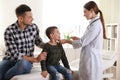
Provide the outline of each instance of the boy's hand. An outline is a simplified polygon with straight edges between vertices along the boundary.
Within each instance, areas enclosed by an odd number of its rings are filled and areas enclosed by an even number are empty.
[[[45,78],[46,78],[48,74],[48,72],[46,71],[44,71],[40,74]]]
[[[37,57],[38,62],[39,61],[44,60],[46,59],[47,53],[45,52],[40,53]]]

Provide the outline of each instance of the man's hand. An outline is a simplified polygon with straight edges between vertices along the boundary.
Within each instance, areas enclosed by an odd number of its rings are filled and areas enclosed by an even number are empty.
[[[37,58],[25,56],[23,56],[23,60],[24,59],[31,62],[38,62]]]
[[[46,71],[44,71],[40,74],[45,78],[46,78],[48,74],[48,72]]]
[[[47,53],[45,52],[40,53],[37,57],[38,62],[39,61],[44,60],[46,59]]]

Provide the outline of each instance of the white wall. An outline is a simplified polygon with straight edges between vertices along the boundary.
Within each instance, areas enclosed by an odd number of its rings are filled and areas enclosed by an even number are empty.
[[[105,19],[105,23],[119,23],[120,25],[120,0],[100,0],[100,2],[101,8],[104,14]],[[116,71],[117,75],[116,78],[117,76],[116,80],[120,80],[120,28],[118,28],[118,49],[117,47],[118,52],[117,50],[118,54],[117,67],[117,73]]]
[[[118,37],[118,55],[117,68],[117,73],[116,71],[117,75],[116,78],[117,76],[116,80],[120,80],[120,25],[119,27],[118,34],[119,32]]]
[[[100,0],[100,8],[103,12],[105,20],[105,23],[120,23],[120,0]]]
[[[118,32],[119,32],[118,38],[119,36],[118,45],[118,53],[119,51],[118,56],[117,69],[117,79],[115,80],[120,80],[120,27]],[[120,5],[118,5],[119,9],[118,8],[119,13],[118,11],[119,15],[118,14],[119,19],[118,20],[120,24]],[[120,3],[120,0],[119,1],[118,3]]]
[[[42,26],[42,1],[44,0],[0,0],[0,45],[5,43],[3,43],[4,41],[3,36],[4,38],[4,32],[6,28],[7,27],[13,23],[17,20],[15,13],[15,11],[16,7],[20,5],[21,4],[26,4],[31,7],[33,14],[34,21],[32,22],[34,22],[38,25],[41,30]]]

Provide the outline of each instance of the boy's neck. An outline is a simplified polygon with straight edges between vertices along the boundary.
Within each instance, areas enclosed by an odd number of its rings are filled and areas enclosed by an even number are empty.
[[[51,39],[49,42],[51,45],[57,45],[57,44],[56,40]]]

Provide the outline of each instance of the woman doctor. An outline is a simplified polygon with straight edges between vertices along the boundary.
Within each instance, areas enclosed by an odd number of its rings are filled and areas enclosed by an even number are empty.
[[[64,39],[65,40],[61,40],[61,43],[68,43],[72,44],[74,48],[77,48],[82,47],[80,58],[79,71],[79,80],[102,80],[102,50],[103,38],[106,39],[105,30],[105,28],[103,16],[101,11],[98,7],[96,3],[94,1],[90,1],[84,5],[84,16],[85,16],[87,20],[91,20],[89,25],[86,30],[82,38],[74,37],[70,37],[74,40],[73,41]],[[99,18],[98,14],[99,12],[100,16]]]

